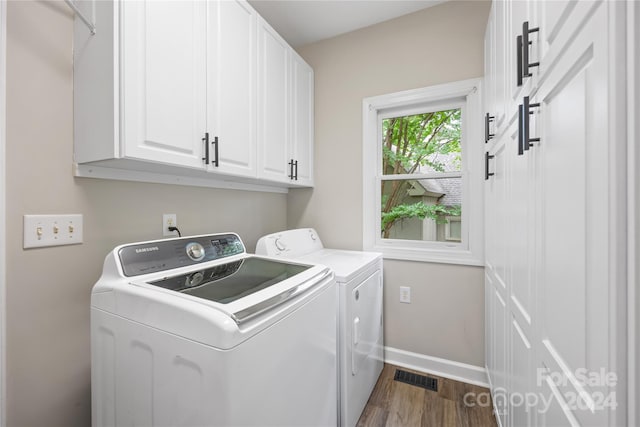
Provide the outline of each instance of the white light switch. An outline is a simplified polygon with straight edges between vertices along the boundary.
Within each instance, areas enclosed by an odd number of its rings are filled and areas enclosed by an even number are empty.
[[[83,216],[80,214],[69,214],[67,215],[24,215],[23,248],[28,249],[26,248],[79,244],[83,242]]]

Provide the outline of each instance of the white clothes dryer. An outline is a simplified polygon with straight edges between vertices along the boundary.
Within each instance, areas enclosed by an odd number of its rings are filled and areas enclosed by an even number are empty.
[[[306,228],[279,232],[259,238],[256,248],[256,254],[325,265],[334,271],[339,290],[338,334],[339,338],[339,424],[344,427],[352,427],[356,425],[383,368],[383,278],[382,255],[378,253],[324,248],[320,238],[314,229]]]
[[[288,261],[247,254],[240,238],[234,232],[120,245],[107,255],[102,275],[94,287],[91,300],[92,427],[136,426],[336,426],[338,417],[336,397],[337,355],[337,288],[331,271],[325,266],[299,261]]]

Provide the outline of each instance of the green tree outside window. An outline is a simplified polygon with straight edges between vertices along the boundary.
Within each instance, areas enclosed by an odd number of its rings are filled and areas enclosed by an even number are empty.
[[[460,140],[461,136],[461,109],[453,109],[386,119],[382,121],[383,153],[383,161],[382,170],[384,175],[417,174],[431,174],[441,172],[455,172],[461,170],[462,157]],[[428,182],[437,180],[418,180],[386,180],[382,182],[381,232],[383,238],[389,238],[392,228],[403,220],[418,218],[422,220],[428,218],[433,220],[438,224],[447,224],[447,217],[460,217],[462,209],[460,203],[446,204],[444,195],[428,203],[410,196],[417,186],[424,187]]]

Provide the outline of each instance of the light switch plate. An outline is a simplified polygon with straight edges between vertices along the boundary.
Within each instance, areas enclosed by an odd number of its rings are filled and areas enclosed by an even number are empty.
[[[400,302],[403,303],[411,303],[411,288],[407,286],[401,286],[400,289]]]
[[[78,244],[83,243],[83,218],[82,214],[66,214],[62,215],[24,215],[23,236],[23,249],[29,248]]]

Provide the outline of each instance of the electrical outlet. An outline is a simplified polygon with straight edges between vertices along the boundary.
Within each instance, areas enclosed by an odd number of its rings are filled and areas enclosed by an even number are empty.
[[[65,245],[79,244],[83,242],[83,216],[80,214],[70,214],[66,215],[24,215],[23,220],[23,248],[43,247]]]
[[[411,303],[411,287],[401,286],[400,289],[400,302],[403,303]]]
[[[171,227],[178,227],[177,222],[177,215],[175,214],[163,214],[163,236],[176,236],[178,235],[177,231],[169,231],[168,228]]]

